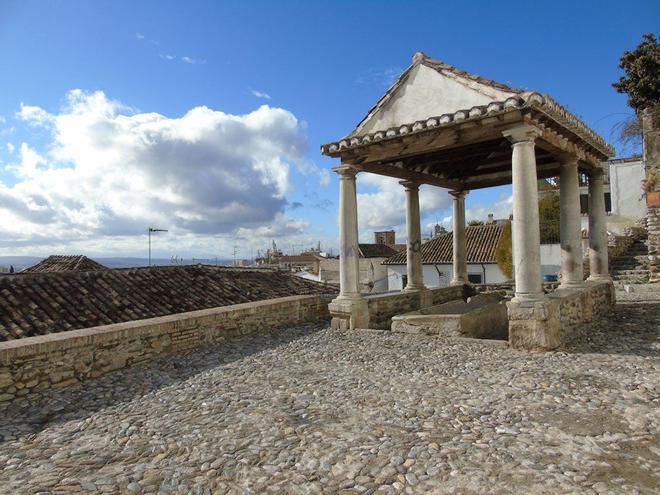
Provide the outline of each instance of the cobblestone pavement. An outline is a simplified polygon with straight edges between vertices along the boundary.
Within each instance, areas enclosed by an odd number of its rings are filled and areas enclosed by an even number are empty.
[[[630,301],[619,304],[611,315],[556,353],[527,353],[484,343],[452,342],[418,335],[332,331],[322,326],[307,326],[243,339],[230,344],[121,371],[73,389],[45,393],[0,407],[0,490],[4,493],[422,493],[654,493],[658,486],[660,443],[658,435],[660,370],[657,339],[660,304],[643,301],[649,296],[620,294]]]

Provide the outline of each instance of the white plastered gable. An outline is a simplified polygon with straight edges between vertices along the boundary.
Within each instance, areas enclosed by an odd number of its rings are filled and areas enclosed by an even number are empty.
[[[497,101],[503,101],[520,93],[512,91],[506,91],[459,75],[447,70],[433,68],[420,63],[411,68],[407,78],[393,87],[388,98],[380,103],[350,135],[361,135],[391,128],[438,116],[463,110]]]

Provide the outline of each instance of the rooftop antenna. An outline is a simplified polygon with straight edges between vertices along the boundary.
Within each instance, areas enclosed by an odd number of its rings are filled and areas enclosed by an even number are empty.
[[[148,252],[148,266],[151,266],[151,236],[152,232],[156,233],[157,232],[167,232],[169,231],[165,229],[161,229],[150,227],[148,229],[148,247],[149,245]]]
[[[236,254],[239,252],[238,247],[239,246],[235,245],[233,247],[233,265],[236,266]]]

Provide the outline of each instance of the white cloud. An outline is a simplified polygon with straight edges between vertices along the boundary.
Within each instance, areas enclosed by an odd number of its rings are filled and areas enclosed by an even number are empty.
[[[307,224],[284,216],[290,184],[290,166],[308,167],[304,155],[306,141],[301,124],[290,111],[265,105],[245,115],[228,114],[202,106],[191,109],[182,117],[172,118],[155,113],[137,113],[99,91],[92,93],[75,90],[67,94],[67,103],[59,113],[50,114],[41,108],[22,105],[19,115],[26,123],[47,126],[53,139],[39,153],[25,142],[20,145],[20,159],[9,167],[18,180],[12,187],[0,183],[0,210],[6,221],[0,225],[0,249],[33,245],[87,245],[104,244],[108,250],[117,245],[133,245],[125,240],[145,233],[148,225],[170,229],[169,239],[198,237],[202,239],[248,235],[257,236],[302,235]]]
[[[202,65],[206,64],[206,59],[198,59],[186,56],[180,58],[175,55],[167,53],[159,53],[159,58],[169,61],[179,61],[186,64],[191,65]]]
[[[53,116],[40,107],[27,105],[21,103],[20,107],[20,111],[15,114],[17,118],[35,126],[42,126],[51,123]]]
[[[15,146],[10,142],[6,143],[6,146],[8,153],[13,154],[15,150]]]
[[[372,232],[376,230],[386,230],[393,229],[399,232],[405,232],[405,188],[399,183],[399,179],[366,173],[358,175],[358,185],[376,189],[372,192],[358,193],[358,218],[361,237],[368,240]],[[422,216],[444,209],[451,205],[451,198],[445,189],[423,185],[420,189],[420,211]]]
[[[135,38],[136,36],[136,39],[140,40],[144,40],[145,38],[145,36],[144,35],[140,33],[136,33]]]
[[[252,89],[251,91],[252,95],[258,98],[267,99],[271,99],[271,96],[267,93],[260,91]]]
[[[194,65],[201,65],[206,64],[206,60],[204,59],[199,59],[193,58],[186,56],[185,56],[181,58],[182,62],[187,64]]]
[[[509,194],[505,194],[496,202],[489,204],[478,203],[473,205],[466,209],[466,221],[475,220],[487,221],[488,218],[488,214],[493,214],[495,219],[508,219],[510,214],[512,213],[512,195]]]

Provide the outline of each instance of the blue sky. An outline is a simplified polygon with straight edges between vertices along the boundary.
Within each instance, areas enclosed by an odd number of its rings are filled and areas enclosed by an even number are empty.
[[[233,245],[239,245],[243,257],[275,238],[287,250],[321,241],[324,247],[336,249],[337,180],[326,171],[337,162],[319,154],[319,146],[349,132],[419,50],[461,68],[505,83],[549,93],[615,145],[611,127],[631,112],[624,97],[610,87],[620,74],[617,64],[622,51],[635,47],[643,33],[653,31],[660,16],[660,1],[621,1],[489,2],[289,1],[285,2],[117,1],[0,1],[0,254],[54,254],[74,251],[92,255],[143,255],[148,224],[171,230],[159,238],[156,256],[230,256]],[[361,238],[369,242],[373,228],[390,226],[403,234],[403,195],[375,181],[360,179],[360,208],[375,210],[394,205],[378,222],[361,218]],[[468,198],[468,216],[484,217],[489,211],[505,214],[508,187],[474,192]],[[447,193],[435,188],[422,216],[424,228],[449,216]]]

